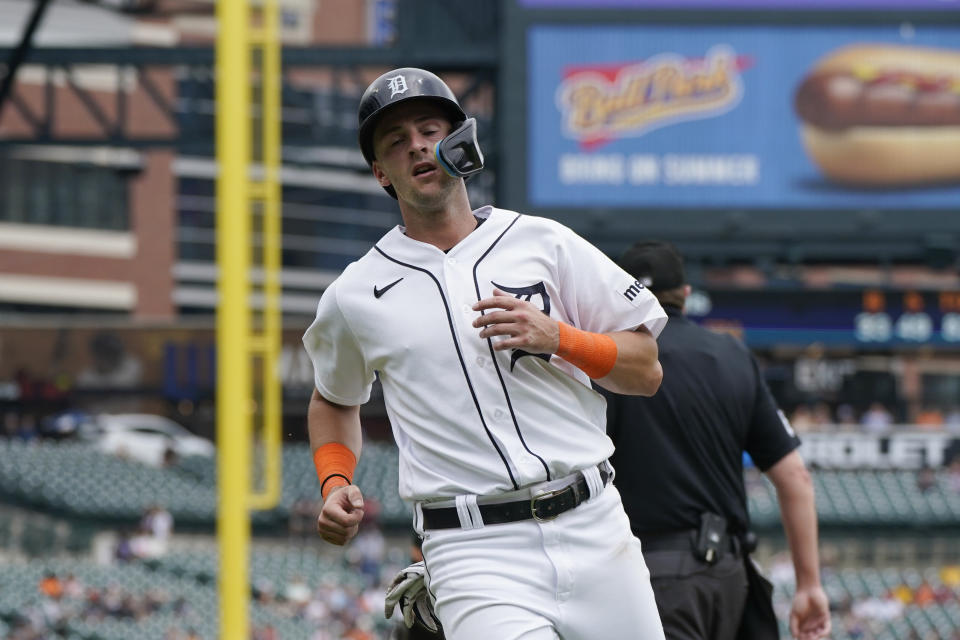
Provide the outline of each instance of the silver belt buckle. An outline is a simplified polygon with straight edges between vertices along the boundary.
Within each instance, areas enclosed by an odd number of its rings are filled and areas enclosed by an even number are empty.
[[[537,513],[537,503],[542,500],[556,496],[570,489],[570,486],[563,488],[545,492],[537,495],[532,498],[530,502],[531,514],[534,520],[538,522],[547,522],[552,520],[561,515],[558,513],[544,517],[540,517]]]

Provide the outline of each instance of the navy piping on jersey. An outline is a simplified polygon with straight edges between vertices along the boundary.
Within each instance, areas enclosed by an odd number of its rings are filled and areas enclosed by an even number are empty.
[[[466,367],[455,331],[450,309],[442,288],[438,280],[429,270],[400,261],[388,255],[375,244],[374,249],[387,259],[397,264],[426,274],[433,280],[437,287],[444,306],[451,335],[460,364],[482,425],[491,443],[499,455],[507,471],[511,483],[514,489],[520,489],[516,481],[504,454],[500,449],[485,422],[476,393]]]
[[[546,481],[552,480],[548,465],[542,457],[531,450],[525,441],[519,426],[506,385],[493,348],[492,338],[487,338],[488,346],[504,395],[517,435],[525,450],[539,460],[543,466],[546,473]],[[477,270],[480,263],[493,249],[502,238],[522,216],[518,214],[502,233],[498,236],[483,254],[478,259],[473,268],[473,277],[478,302],[480,298]]]

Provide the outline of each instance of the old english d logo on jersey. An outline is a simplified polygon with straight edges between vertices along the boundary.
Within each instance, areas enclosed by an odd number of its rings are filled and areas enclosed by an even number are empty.
[[[400,95],[406,92],[408,88],[404,75],[397,75],[387,79],[389,88],[391,91],[390,99],[393,99],[396,95]]]
[[[514,294],[517,299],[522,299],[529,302],[533,302],[532,298],[539,295],[542,303],[540,307],[542,312],[548,316],[550,313],[550,299],[545,286],[542,281],[530,286],[522,287],[509,287],[490,281],[495,287],[505,292]],[[512,371],[517,360],[524,356],[534,356],[549,361],[552,354],[533,354],[520,349],[514,349],[511,356],[510,369]]]

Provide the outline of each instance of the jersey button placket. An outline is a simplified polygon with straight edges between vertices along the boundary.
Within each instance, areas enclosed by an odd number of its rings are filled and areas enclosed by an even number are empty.
[[[453,318],[455,330],[462,345],[467,346],[464,341],[471,333],[473,316],[477,313],[472,310],[472,305],[458,298],[455,293],[463,288],[465,284],[460,270],[457,266],[457,259],[448,256],[443,262],[443,278],[449,299],[450,311],[454,314]],[[463,315],[463,321],[457,321],[455,311],[459,307]]]

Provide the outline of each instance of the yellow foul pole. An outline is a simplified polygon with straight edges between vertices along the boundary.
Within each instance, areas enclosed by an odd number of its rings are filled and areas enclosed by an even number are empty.
[[[263,180],[253,183],[253,198],[262,201],[263,297],[264,301],[262,333],[253,335],[254,355],[259,352],[262,357],[262,457],[262,487],[255,487],[248,503],[252,509],[270,509],[278,503],[281,494],[282,434],[282,387],[278,368],[281,349],[282,314],[281,309],[281,189],[280,176],[281,154],[281,87],[282,77],[278,0],[264,0],[262,10],[262,27],[251,34],[254,45],[262,49],[260,72],[262,91],[261,146],[262,150]]]
[[[250,531],[248,507],[252,418],[251,411],[251,365],[249,356],[250,318],[249,308],[250,226],[248,169],[251,154],[249,12],[247,0],[217,0],[218,28],[216,46],[216,149],[218,172],[216,191],[217,206],[216,221],[217,263],[219,272],[217,318],[217,429],[218,533],[220,557],[219,582],[221,639],[242,640],[249,638],[248,604],[249,600],[248,552]]]

